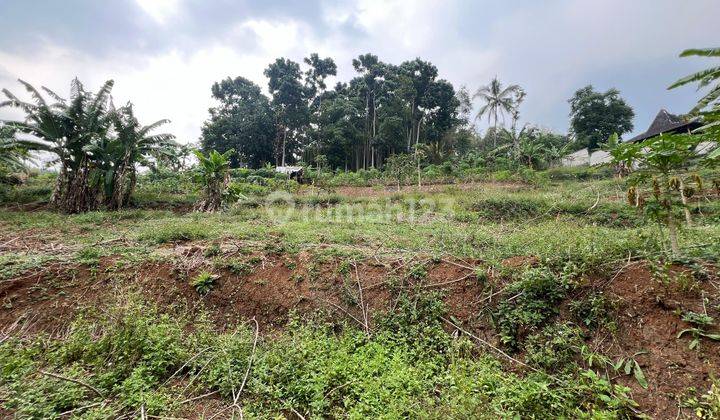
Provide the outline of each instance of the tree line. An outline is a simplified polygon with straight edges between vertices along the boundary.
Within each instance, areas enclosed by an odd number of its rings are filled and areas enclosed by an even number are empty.
[[[411,153],[418,144],[428,145],[439,158],[467,147],[471,136],[468,125],[470,107],[447,80],[440,78],[436,66],[419,58],[396,65],[382,62],[374,54],[363,54],[353,60],[353,66],[358,75],[346,83],[340,82],[330,89],[326,86],[326,78],[336,75],[337,67],[333,59],[312,54],[300,64],[285,58],[278,58],[265,69],[270,97],[265,96],[258,85],[243,77],[229,78],[212,85],[212,95],[220,104],[210,109],[210,117],[202,129],[201,146],[205,151],[235,149],[237,153],[232,158],[232,164],[258,167],[268,163],[282,166],[299,162],[314,163],[318,156],[324,156],[329,166],[335,169],[355,170],[381,167],[389,156],[399,153]]]
[[[480,157],[483,162],[508,162],[536,168],[558,161],[565,154],[583,148],[594,150],[613,133],[621,135],[632,130],[633,111],[615,88],[599,93],[590,85],[578,90],[571,99],[571,132],[569,136],[556,134],[532,125],[519,126],[520,108],[527,94],[518,84],[504,86],[497,77],[471,95],[466,87],[455,89],[451,83],[440,77],[436,65],[418,58],[396,65],[380,61],[377,56],[369,53],[358,56],[352,62],[357,75],[346,83],[340,82],[328,90],[326,79],[337,74],[337,66],[331,57],[322,58],[314,53],[304,59],[302,65],[286,58],[278,58],[265,69],[269,96],[265,95],[260,86],[243,77],[228,78],[212,85],[211,92],[218,105],[209,109],[210,117],[203,125],[200,143],[204,152],[236,150],[230,158],[232,167],[245,166],[256,168],[269,164],[280,166],[300,163],[318,165],[318,159],[332,169],[351,170],[381,168],[389,157],[396,154],[422,155],[427,163],[438,163],[472,154],[471,158]],[[473,121],[486,116],[490,127],[483,137],[476,130]],[[473,117],[473,102],[476,98],[481,101],[478,113]],[[509,127],[504,124],[506,115],[511,120]]]

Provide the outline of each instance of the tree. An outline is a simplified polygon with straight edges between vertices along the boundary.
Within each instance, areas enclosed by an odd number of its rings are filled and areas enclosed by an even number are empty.
[[[115,110],[110,97],[113,81],[107,81],[95,95],[85,90],[78,79],[72,81],[70,100],[65,100],[47,88],[41,88],[57,102],[50,104],[31,84],[21,81],[33,98],[35,103],[23,102],[7,90],[3,91],[9,100],[0,104],[0,106],[16,106],[26,112],[26,120],[7,123],[8,127],[32,138],[15,141],[17,146],[30,151],[45,151],[56,155],[60,169],[51,200],[60,210],[71,213],[93,210],[104,204],[111,208],[119,208],[128,203],[135,184],[136,165],[149,154],[174,145],[171,134],[153,135],[149,132],[168,121],[162,120],[142,128],[134,116],[131,104]]]
[[[573,97],[568,101],[571,107],[570,118],[571,129],[577,140],[587,148],[589,154],[598,149],[601,143],[614,133],[620,136],[632,130],[633,126],[634,111],[620,96],[620,92],[616,89],[610,89],[603,93],[597,92],[589,85],[576,91]]]
[[[420,133],[422,121],[425,116],[425,111],[431,109],[431,97],[430,93],[438,73],[437,68],[429,62],[417,58],[414,60],[405,62],[400,65],[396,79],[400,84],[400,94],[407,102],[409,109],[409,119],[410,125],[408,133],[407,151],[410,152],[412,144],[418,144],[420,141]]]
[[[52,196],[51,202],[61,210],[70,213],[82,212],[94,209],[98,206],[98,188],[101,178],[97,172],[94,157],[86,151],[92,144],[106,138],[112,122],[112,113],[107,112],[113,80],[107,81],[96,94],[86,91],[78,79],[74,79],[71,84],[71,94],[69,102],[43,86],[44,91],[57,102],[50,104],[30,83],[19,80],[33,97],[34,103],[23,102],[5,88],[3,92],[10,100],[0,103],[0,107],[9,106],[20,108],[26,115],[25,121],[13,121],[7,125],[20,133],[30,135],[33,139],[18,141],[19,145],[30,150],[51,152],[57,156],[60,170]]]
[[[385,65],[381,63],[376,55],[368,53],[359,56],[352,61],[354,69],[361,75],[356,84],[359,96],[363,99],[365,119],[365,133],[362,154],[362,168],[367,168],[369,162],[369,167],[375,167],[376,145],[376,139],[378,132],[378,117],[377,113],[378,103],[382,94],[384,79]]]
[[[196,149],[195,154],[199,161],[197,177],[196,178],[203,188],[203,197],[195,206],[195,211],[209,212],[213,212],[220,209],[229,181],[230,156],[235,152],[232,149],[222,153],[212,150],[206,155]]]
[[[715,66],[692,74],[682,78],[671,85],[668,89],[672,89],[689,84],[694,83],[698,83],[698,89],[702,89],[715,83],[703,97],[698,102],[694,108],[689,113],[697,113],[710,105],[719,106],[718,100],[720,97],[720,66]],[[679,57],[699,56],[702,57],[720,57],[720,48],[709,48],[705,49],[689,49],[682,52]]]
[[[321,59],[317,53],[313,53],[308,57],[304,58],[304,63],[310,67],[304,72],[305,80],[305,85],[307,89],[310,125],[307,129],[307,135],[308,141],[305,146],[304,161],[311,162],[314,156],[319,156],[322,140],[317,129],[320,110],[324,99],[326,96],[326,77],[337,75],[337,67],[333,59],[329,57]]]
[[[170,134],[150,134],[156,129],[170,122],[166,118],[142,127],[134,114],[132,103],[129,103],[113,113],[113,125],[116,136],[107,138],[90,146],[87,150],[93,152],[95,157],[99,157],[97,165],[103,171],[104,183],[104,202],[108,209],[120,209],[128,204],[135,187],[137,178],[137,165],[147,156],[151,154],[159,155],[169,153],[177,146],[173,140],[174,136]]]
[[[302,83],[302,75],[299,64],[291,60],[283,58],[279,58],[263,72],[269,80],[268,85],[272,100],[272,105],[277,123],[276,140],[276,162],[285,167],[287,156],[293,162],[297,153],[301,148],[304,135],[304,129],[308,126],[309,118],[308,98],[313,93]]]
[[[692,83],[697,83],[699,90],[710,86],[709,91],[700,99],[696,105],[689,113],[694,114],[700,113],[702,115],[705,125],[698,129],[703,135],[708,140],[716,143],[714,150],[709,151],[706,163],[716,165],[720,162],[720,148],[717,144],[720,137],[720,66],[715,66],[708,69],[700,71],[680,79],[670,86],[668,89],[672,89]],[[697,56],[706,57],[720,57],[720,48],[710,48],[706,49],[689,49],[682,52],[679,57]],[[709,107],[711,108],[709,111],[701,112]]]
[[[236,150],[237,154],[230,155],[230,163],[232,167],[239,167],[242,163],[252,168],[259,168],[273,160],[274,154],[273,145],[276,135],[276,130],[273,111],[268,98],[262,94],[260,87],[251,81],[242,77],[238,77],[234,79],[228,78],[218,83],[214,83],[211,89],[213,98],[219,101],[219,105],[209,109],[210,117],[204,124],[202,128],[201,147],[206,153],[213,149],[223,153],[231,149]]]
[[[476,118],[481,118],[487,114],[488,124],[492,119],[494,131],[493,147],[497,147],[498,120],[501,116],[504,120],[504,114],[512,112],[515,106],[515,100],[516,96],[521,89],[518,85],[511,85],[504,88],[496,76],[488,85],[480,87],[472,98],[480,98],[484,103],[478,112]]]
[[[614,164],[623,164],[629,167],[637,166],[638,170],[634,172],[627,198],[631,205],[644,205],[646,213],[658,222],[666,225],[672,253],[676,255],[680,253],[677,234],[677,209],[685,208],[684,197],[690,193],[687,187],[687,180],[691,165],[703,158],[697,153],[697,145],[702,141],[702,137],[688,134],[663,134],[635,143],[619,143],[611,152]],[[649,195],[642,191],[641,186],[649,190]],[[648,195],[651,201],[646,202],[645,195]],[[695,175],[690,177],[695,180],[700,179]]]
[[[321,140],[319,151],[326,156],[330,167],[347,169],[353,163],[348,161],[352,155],[354,146],[363,140],[363,109],[359,98],[349,96],[348,92],[340,90],[335,92],[333,96],[322,103],[318,117],[318,133]]]

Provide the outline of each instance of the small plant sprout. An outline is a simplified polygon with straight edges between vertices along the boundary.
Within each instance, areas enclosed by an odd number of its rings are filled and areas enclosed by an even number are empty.
[[[193,279],[192,278],[191,284],[200,295],[205,295],[210,292],[218,276],[206,271],[204,271],[199,274]]]
[[[644,389],[648,389],[648,382],[637,360],[636,361],[637,356],[647,353],[646,351],[635,352],[632,356],[626,357],[620,357],[613,366],[613,369],[618,372],[622,372],[626,375],[633,375],[637,381]]]

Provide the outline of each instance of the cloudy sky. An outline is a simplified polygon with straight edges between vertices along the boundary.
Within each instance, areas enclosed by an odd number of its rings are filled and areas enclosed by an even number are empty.
[[[660,107],[677,114],[687,111],[699,96],[692,87],[668,92],[665,88],[678,77],[709,66],[708,60],[676,58],[684,48],[717,46],[720,41],[720,0],[527,0],[505,1],[473,0],[343,0],[339,1],[309,0],[0,0],[0,86],[25,96],[18,77],[67,95],[71,78],[78,76],[88,88],[97,89],[104,80],[115,79],[114,97],[117,105],[132,99],[142,123],[170,117],[172,131],[182,142],[196,141],[210,105],[210,84],[228,76],[244,76],[267,88],[262,69],[280,55],[298,61],[313,52],[334,58],[339,68],[337,79],[346,81],[353,77],[352,58],[367,51],[377,54],[385,62],[397,63],[420,56],[438,66],[441,77],[474,90],[497,74],[502,81],[520,84],[529,93],[522,110],[522,120],[563,132],[568,129],[568,99],[575,90],[589,83],[602,90],[616,86],[636,112],[635,132],[643,131]],[[18,117],[17,112],[0,108],[0,119]]]

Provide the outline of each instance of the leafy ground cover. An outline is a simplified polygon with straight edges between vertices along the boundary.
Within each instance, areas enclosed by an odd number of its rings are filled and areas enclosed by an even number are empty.
[[[494,181],[397,188],[393,185],[243,189],[236,203],[218,213],[200,214],[189,211],[198,191],[182,190],[182,179],[140,180],[136,209],[65,216],[42,208],[8,205],[0,211],[0,396],[3,415],[40,418],[67,417],[90,418],[158,416],[181,418],[334,418],[338,417],[429,418],[544,418],[713,417],[718,415],[718,385],[720,296],[717,265],[720,254],[720,207],[713,191],[692,198],[693,226],[680,229],[681,257],[668,257],[662,231],[626,203],[622,182],[610,179],[573,179],[558,170],[541,183]],[[12,197],[30,197],[37,193],[19,190]]]

